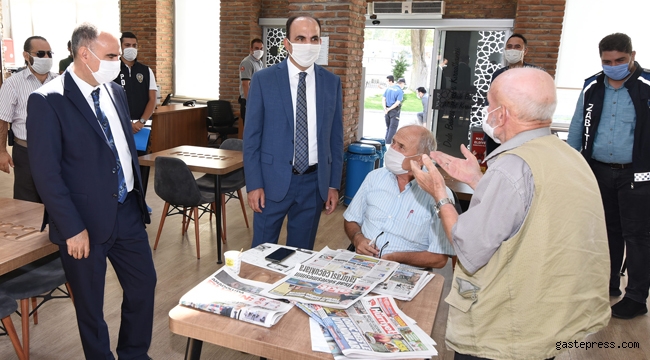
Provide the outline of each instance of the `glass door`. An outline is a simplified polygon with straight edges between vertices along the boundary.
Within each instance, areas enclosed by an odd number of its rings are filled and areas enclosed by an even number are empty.
[[[432,71],[432,87],[430,105],[433,110],[430,125],[436,137],[439,150],[457,157],[462,157],[460,150],[460,144],[468,145],[472,127],[481,127],[480,110],[485,104],[493,72],[502,66],[502,55],[508,30],[457,31],[442,30],[436,30],[434,45],[434,51],[437,61],[436,71]]]

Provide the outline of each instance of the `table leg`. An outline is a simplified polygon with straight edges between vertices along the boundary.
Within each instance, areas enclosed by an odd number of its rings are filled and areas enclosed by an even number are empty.
[[[219,175],[215,175],[215,202],[216,206],[215,213],[217,233],[216,239],[217,243],[218,255],[218,259],[217,264],[222,264],[222,232],[221,227],[222,229],[221,221],[222,217],[221,208],[221,201],[220,190],[221,180]]]
[[[198,360],[200,359],[203,342],[203,341],[198,340],[193,338],[188,338],[188,339],[185,356],[185,360]]]

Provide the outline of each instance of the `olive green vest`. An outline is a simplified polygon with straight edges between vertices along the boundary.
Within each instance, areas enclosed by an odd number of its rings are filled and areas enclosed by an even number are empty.
[[[556,342],[582,340],[586,335],[596,332],[607,325],[610,317],[610,307],[608,293],[610,264],[604,213],[598,186],[592,171],[579,153],[553,135],[532,140],[504,154],[513,154],[522,158],[531,168],[535,186],[535,191],[531,206],[520,230],[511,238],[503,242],[487,264],[472,275],[468,274],[461,264],[456,268],[450,293],[445,301],[450,305],[447,326],[446,345],[459,353],[494,359],[546,359],[557,355]]]

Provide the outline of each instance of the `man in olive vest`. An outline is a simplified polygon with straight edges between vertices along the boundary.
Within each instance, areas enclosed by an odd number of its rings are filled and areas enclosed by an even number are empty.
[[[609,255],[603,208],[596,179],[582,156],[551,133],[550,127],[557,100],[553,78],[540,69],[522,68],[506,71],[495,80],[488,94],[489,106],[484,112],[483,125],[486,134],[499,140],[502,145],[488,156],[488,170],[483,176],[476,159],[466,147],[460,147],[466,159],[455,158],[440,152],[431,153],[431,157],[451,176],[470,185],[475,191],[468,211],[459,216],[445,190],[445,181],[430,159],[423,155],[428,174],[412,165],[417,182],[437,201],[436,210],[459,261],[446,302],[450,305],[445,343],[456,352],[456,359],[550,359],[564,349],[559,344],[580,341],[588,334],[596,332],[606,326],[610,317],[608,292],[609,276]]]

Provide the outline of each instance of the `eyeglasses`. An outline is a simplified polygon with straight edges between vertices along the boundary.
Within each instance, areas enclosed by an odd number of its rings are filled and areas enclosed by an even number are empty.
[[[380,258],[381,260],[382,254],[384,250],[389,244],[390,242],[388,241],[381,247],[378,258]]]
[[[30,52],[30,54],[35,55],[39,58],[43,58],[47,55],[50,58],[52,58],[54,53],[51,51],[45,51],[41,50],[41,51],[34,52]]]
[[[481,119],[487,119],[488,116],[492,113],[501,108],[501,106],[500,106],[496,108],[491,111],[488,111],[489,105],[488,106],[484,106],[481,110],[482,114],[481,113],[482,117]]]

